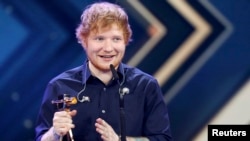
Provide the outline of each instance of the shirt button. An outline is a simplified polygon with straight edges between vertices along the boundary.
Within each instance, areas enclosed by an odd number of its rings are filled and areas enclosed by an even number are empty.
[[[103,91],[106,91],[106,88],[104,86]]]
[[[104,110],[100,111],[104,114],[106,111]]]

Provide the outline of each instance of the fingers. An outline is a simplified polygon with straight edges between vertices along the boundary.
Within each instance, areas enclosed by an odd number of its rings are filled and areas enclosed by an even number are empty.
[[[102,139],[104,140],[102,141],[115,141],[119,139],[118,135],[115,133],[113,129],[107,122],[100,118],[99,117],[96,121],[95,125],[96,127],[96,131],[100,134]]]
[[[101,134],[104,134],[106,131],[107,133],[107,131],[109,127],[108,128],[109,125],[103,120],[99,118],[96,120],[96,122],[95,127],[96,125],[96,131]]]
[[[73,110],[69,112],[70,116],[72,117],[76,115],[77,113],[77,111],[75,110]]]
[[[71,122],[73,122],[72,120],[72,116],[76,115],[76,110],[74,110],[70,112],[63,111],[57,112],[55,112],[53,120],[53,125],[55,133],[62,136],[66,134],[67,134],[67,133],[70,129],[75,127],[75,125]]]

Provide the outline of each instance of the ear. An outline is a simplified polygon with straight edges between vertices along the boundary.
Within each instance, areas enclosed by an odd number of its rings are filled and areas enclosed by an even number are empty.
[[[86,49],[87,45],[87,40],[83,38],[82,39],[81,44],[84,49]]]

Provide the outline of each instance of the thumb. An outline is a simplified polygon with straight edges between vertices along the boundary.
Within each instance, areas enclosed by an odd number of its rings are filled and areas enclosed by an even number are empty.
[[[76,115],[77,113],[77,111],[75,110],[73,110],[69,112],[70,116],[72,116],[72,117]]]

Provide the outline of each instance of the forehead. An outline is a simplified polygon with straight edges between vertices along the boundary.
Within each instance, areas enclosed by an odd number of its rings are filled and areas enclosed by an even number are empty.
[[[97,29],[90,32],[91,35],[96,35],[108,33],[111,33],[119,35],[123,35],[123,31],[122,28],[117,25],[117,24],[114,23],[107,26],[103,27],[98,26],[100,27],[97,27]]]

